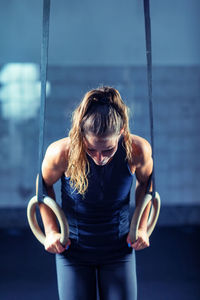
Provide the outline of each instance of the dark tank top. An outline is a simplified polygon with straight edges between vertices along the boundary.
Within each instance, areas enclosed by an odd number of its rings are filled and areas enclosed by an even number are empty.
[[[111,161],[102,167],[95,164],[91,157],[87,155],[90,166],[90,172],[88,175],[88,188],[84,196],[80,195],[77,191],[72,188],[69,183],[70,178],[63,175],[61,179],[62,207],[68,220],[70,231],[71,246],[68,251],[63,252],[65,256],[73,258],[77,261],[84,262],[101,262],[121,258],[125,255],[132,252],[132,248],[128,247],[126,240],[130,225],[129,216],[130,192],[133,180],[133,176],[129,168],[126,158],[126,152],[123,146],[123,137],[118,142],[118,148]]]

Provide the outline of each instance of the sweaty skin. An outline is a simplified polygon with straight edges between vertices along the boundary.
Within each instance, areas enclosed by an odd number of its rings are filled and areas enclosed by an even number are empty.
[[[70,147],[70,138],[66,137],[51,144],[48,148],[45,155],[42,166],[42,173],[47,189],[47,193],[51,198],[55,199],[55,195],[53,186],[61,177],[64,172],[66,175],[68,155]],[[149,143],[144,139],[135,135],[131,135],[133,151],[133,158],[132,162],[129,166],[132,173],[136,175],[136,190],[135,195],[136,205],[145,195],[149,177],[151,175],[153,166],[151,147]],[[114,135],[104,138],[100,138],[93,135],[85,135],[84,142],[85,150],[87,153],[94,161],[98,165],[104,165],[109,163],[117,150],[119,139],[122,133],[121,131],[120,135]],[[51,253],[61,253],[66,250],[64,249],[71,244],[70,239],[64,248],[60,243],[60,234],[58,231],[55,215],[48,207],[43,204],[40,204],[40,210],[45,230],[46,237],[45,242],[45,249]],[[129,234],[127,237],[127,243],[136,250],[140,250],[149,246],[149,239],[147,233],[147,224],[151,203],[149,203],[144,212],[139,227],[138,236],[138,240],[131,244]]]

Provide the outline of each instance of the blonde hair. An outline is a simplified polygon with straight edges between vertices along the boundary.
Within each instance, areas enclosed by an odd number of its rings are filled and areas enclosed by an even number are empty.
[[[86,134],[90,133],[97,136],[102,137],[117,134],[119,134],[121,129],[123,129],[124,143],[124,147],[126,150],[126,159],[130,162],[132,158],[132,144],[129,126],[128,108],[123,101],[118,91],[111,87],[100,87],[86,93],[80,104],[73,113],[72,123],[72,127],[69,133],[70,141],[70,148],[68,162],[67,174],[70,178],[70,185],[82,195],[86,192],[88,185],[88,181],[87,176],[90,170],[88,161],[84,147],[83,139]]]

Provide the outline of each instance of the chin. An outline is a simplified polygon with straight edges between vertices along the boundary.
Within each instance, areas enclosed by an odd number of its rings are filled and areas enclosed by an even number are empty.
[[[109,162],[108,161],[101,163],[99,163],[95,161],[94,160],[95,164],[96,164],[100,166],[104,166],[105,165]]]

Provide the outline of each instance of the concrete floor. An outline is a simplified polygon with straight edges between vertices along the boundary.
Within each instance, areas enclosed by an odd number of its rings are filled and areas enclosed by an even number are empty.
[[[151,237],[151,247],[142,251],[137,252],[138,300],[200,300],[200,259],[199,255],[200,231],[200,227],[188,226],[186,227],[157,227]],[[10,230],[2,229],[0,232],[1,245],[0,250],[0,270],[0,300],[38,300],[43,299],[54,300],[58,300],[54,259],[54,255],[45,252],[41,246],[28,229],[20,230],[8,229]]]

